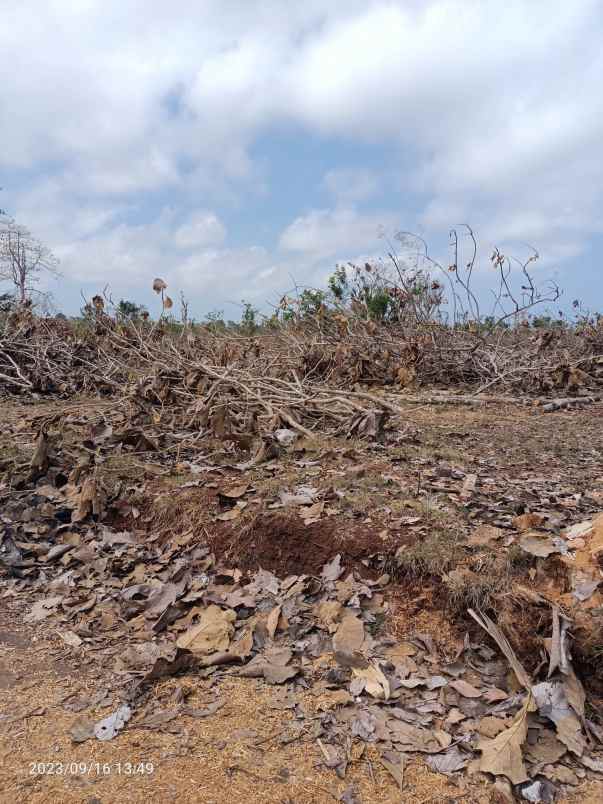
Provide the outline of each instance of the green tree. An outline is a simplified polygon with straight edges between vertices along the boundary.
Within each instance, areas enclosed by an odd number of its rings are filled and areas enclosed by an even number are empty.
[[[242,301],[243,307],[243,311],[240,324],[241,330],[246,334],[253,334],[257,328],[257,315],[259,311],[258,309],[254,308],[252,304],[244,300]]]
[[[116,308],[116,313],[119,318],[131,320],[137,320],[142,317],[146,310],[146,309],[143,305],[139,305],[129,300],[121,299]]]

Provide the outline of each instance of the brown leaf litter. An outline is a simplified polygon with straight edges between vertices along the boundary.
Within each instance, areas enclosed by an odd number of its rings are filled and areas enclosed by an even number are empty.
[[[231,464],[192,477],[191,498],[212,508],[200,527],[177,530],[158,528],[144,501],[144,478],[128,490],[126,477],[111,484],[102,470],[104,460],[127,447],[104,425],[95,428],[90,455],[73,472],[74,450],[46,428],[50,445],[35,481],[23,476],[7,502],[1,546],[7,597],[25,602],[31,627],[50,628],[63,652],[85,667],[105,667],[110,691],[104,711],[75,710],[63,732],[83,750],[106,741],[90,735],[102,721],[107,745],[125,745],[134,739],[178,739],[196,719],[217,726],[232,703],[220,693],[224,684],[247,684],[292,718],[287,737],[301,754],[311,752],[314,763],[304,795],[370,800],[376,789],[411,786],[421,756],[436,775],[432,790],[444,790],[451,778],[460,790],[474,778],[512,782],[518,795],[568,794],[574,783],[598,779],[601,727],[578,677],[585,664],[572,662],[569,650],[586,610],[595,618],[600,593],[599,520],[589,502],[566,495],[556,513],[517,514],[517,497],[541,511],[554,496],[546,481],[513,478],[504,489],[482,469],[471,472],[441,464],[420,470],[418,482],[393,465],[388,478],[344,474],[325,457],[328,480],[316,479],[312,458],[298,458],[304,478],[275,480],[293,458],[281,457],[258,468],[243,482]],[[433,610],[446,585],[426,552],[420,559],[430,572],[407,577],[393,559],[401,542],[412,551],[438,533],[438,510],[452,517],[457,509],[468,517],[467,540],[447,549],[446,562],[460,554],[468,565],[446,568],[447,577],[477,581],[515,558],[523,585],[501,586],[474,615],[487,636],[462,618],[452,627],[448,615]],[[267,800],[278,800],[263,769],[232,755],[224,772],[232,783],[258,784]],[[154,700],[161,688],[178,680],[218,693],[191,705],[184,691],[176,700]],[[353,505],[345,507],[350,484],[380,500],[375,509],[357,516]],[[400,594],[413,612],[402,634],[394,626]],[[415,490],[438,498],[439,506],[405,507]],[[539,648],[531,656],[517,650],[516,632],[530,637]],[[527,538],[559,548],[546,554],[526,551]],[[504,605],[526,607],[526,619],[509,622]],[[158,439],[149,429],[141,446],[149,447]],[[291,770],[274,769],[274,778],[291,779]],[[221,522],[220,515],[237,510],[237,521]],[[358,765],[374,787],[355,775]],[[273,491],[261,491],[275,479]],[[270,505],[286,507],[270,513]]]

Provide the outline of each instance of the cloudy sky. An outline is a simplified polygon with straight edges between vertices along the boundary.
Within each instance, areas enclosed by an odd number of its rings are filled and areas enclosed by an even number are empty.
[[[0,0],[0,205],[51,246],[60,259],[64,279],[53,289],[60,308],[76,313],[82,299],[109,284],[114,297],[136,299],[153,309],[152,278],[164,277],[176,299],[182,289],[197,317],[215,308],[238,318],[237,303],[246,298],[259,305],[298,285],[320,285],[336,263],[385,252],[379,231],[411,230],[421,233],[444,260],[449,227],[470,222],[485,250],[481,281],[487,282],[487,250],[495,243],[522,258],[531,243],[541,254],[537,275],[557,278],[569,299],[579,297],[603,310],[600,250],[603,240],[603,10],[599,0],[365,0],[284,2],[280,0],[43,0]]]

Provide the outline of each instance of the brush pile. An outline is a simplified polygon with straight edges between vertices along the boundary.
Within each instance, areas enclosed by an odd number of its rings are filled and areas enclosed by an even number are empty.
[[[253,336],[218,331],[202,326],[174,327],[165,322],[118,322],[102,312],[86,323],[40,319],[28,312],[10,315],[0,326],[0,396],[66,397],[82,392],[140,399],[144,404],[182,407],[197,425],[225,416],[224,429],[234,420],[238,431],[247,432],[270,420],[309,434],[308,430],[341,430],[353,415],[376,409],[398,410],[394,403],[368,393],[373,388],[392,391],[421,389],[462,391],[479,399],[484,392],[528,397],[597,397],[603,387],[603,324],[577,329],[504,329],[488,333],[432,325],[409,331],[403,326],[348,320],[344,328],[340,317],[304,325],[261,330]]]

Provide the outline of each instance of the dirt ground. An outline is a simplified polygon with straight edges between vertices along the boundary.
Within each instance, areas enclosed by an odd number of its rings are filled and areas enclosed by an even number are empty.
[[[157,801],[227,803],[236,795],[250,802],[335,802],[351,784],[365,802],[491,801],[486,792],[468,793],[417,763],[409,765],[406,772],[407,791],[402,799],[395,785],[371,752],[350,769],[344,781],[320,766],[321,754],[314,745],[300,744],[286,731],[292,716],[287,710],[275,709],[274,693],[254,680],[233,678],[212,689],[209,682],[185,677],[183,682],[193,689],[191,699],[201,704],[217,694],[227,702],[214,717],[199,721],[188,719],[179,723],[175,734],[128,730],[115,742],[73,745],[68,732],[75,715],[63,710],[60,701],[68,694],[97,686],[98,678],[93,672],[65,663],[57,643],[26,628],[16,633],[10,616],[0,636],[13,644],[3,643],[3,662],[0,678],[0,697],[3,719],[0,741],[0,801],[5,802],[104,802],[145,802],[152,796]],[[68,771],[72,763],[94,764],[89,773],[36,773],[42,763],[49,769],[62,763]],[[155,688],[157,698],[169,698],[179,681],[167,681]],[[145,763],[144,772],[128,774],[127,763]],[[292,742],[283,744],[282,739],[292,738]]]
[[[393,579],[384,593],[392,612],[383,629],[396,637],[425,632],[445,651],[453,654],[470,626],[464,596],[458,607],[441,577],[461,566],[476,574],[498,573],[498,557],[476,556],[462,547],[464,537],[481,523],[505,525],[528,510],[577,521],[603,509],[603,405],[546,414],[531,406],[454,406],[408,405],[407,435],[388,449],[340,440],[300,452],[269,471],[253,467],[243,478],[252,485],[251,501],[237,521],[216,518],[228,508],[218,492],[228,483],[241,482],[241,476],[227,467],[218,476],[191,487],[191,476],[175,464],[154,466],[105,464],[106,477],[140,483],[138,521],[128,511],[114,520],[114,527],[139,527],[161,538],[195,528],[195,539],[204,540],[225,564],[251,570],[260,566],[281,574],[317,572],[338,551],[345,566],[360,568],[372,579],[388,568]],[[325,767],[318,741],[300,738],[283,690],[225,672],[218,675],[185,674],[156,683],[152,695],[166,705],[178,695],[201,708],[219,699],[222,705],[210,718],[182,717],[158,729],[126,728],[114,741],[73,743],[69,732],[78,714],[64,704],[72,697],[115,685],[115,672],[90,651],[67,646],[50,620],[33,625],[23,619],[32,602],[25,593],[3,595],[0,583],[0,802],[54,802],[98,804],[156,801],[224,804],[238,798],[254,803],[306,804],[336,801],[417,804],[499,804],[506,799],[485,775],[475,771],[449,777],[429,771],[422,758],[408,760],[402,793],[371,745],[348,769],[344,780]],[[39,419],[53,415],[78,419],[72,431],[86,427],[107,409],[106,403],[78,402],[3,407],[7,431],[0,438],[0,459],[17,450],[31,451]],[[295,525],[297,513],[269,507],[280,489],[309,484],[321,488],[326,508],[318,522]],[[603,656],[603,637],[596,648],[579,655],[577,668],[593,702],[593,716],[603,717],[596,665]],[[574,788],[564,786],[558,801],[594,804],[603,801],[603,779],[591,772]],[[472,501],[459,502],[454,468],[480,476],[480,494]],[[525,568],[535,589],[542,588],[542,569],[537,560]],[[312,688],[298,692],[303,704],[312,709]],[[100,718],[111,712],[102,700],[91,711]],[[425,544],[437,534],[436,555],[427,554]],[[402,547],[403,563],[393,566]],[[378,568],[372,560],[381,553]]]

